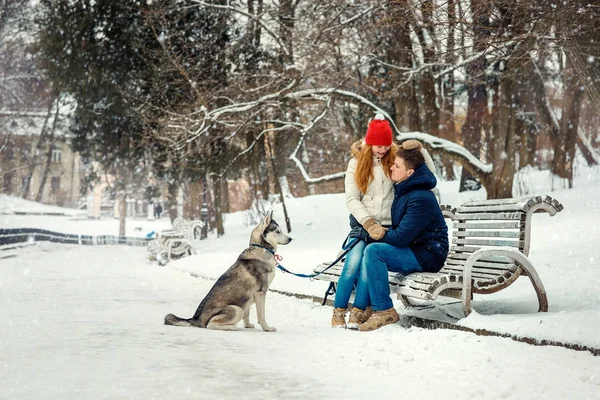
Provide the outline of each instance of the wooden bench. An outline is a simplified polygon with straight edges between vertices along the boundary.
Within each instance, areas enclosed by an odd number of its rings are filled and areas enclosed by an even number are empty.
[[[524,198],[488,200],[467,202],[456,209],[446,206],[441,207],[445,217],[452,219],[451,242],[449,254],[444,266],[438,273],[415,273],[404,276],[398,273],[389,272],[390,289],[408,307],[412,305],[410,299],[433,301],[439,296],[461,298],[465,316],[470,314],[473,294],[488,294],[497,292],[509,286],[520,276],[528,276],[536,292],[539,304],[539,311],[546,312],[548,308],[547,296],[541,280],[528,257],[531,239],[531,220],[533,213],[546,212],[553,216],[564,208],[560,203],[548,196],[544,198],[537,196]],[[343,266],[343,260],[314,279],[332,282],[325,296],[335,291],[335,284],[338,280]],[[315,273],[323,272],[331,263],[323,263],[314,269]]]
[[[176,217],[173,222],[173,230],[161,232],[157,238],[148,243],[149,259],[158,261],[160,265],[166,265],[170,260],[180,258],[189,255],[196,254],[193,244],[193,241],[200,239],[201,234],[201,230],[204,225],[202,221],[193,220],[189,221],[181,217]]]

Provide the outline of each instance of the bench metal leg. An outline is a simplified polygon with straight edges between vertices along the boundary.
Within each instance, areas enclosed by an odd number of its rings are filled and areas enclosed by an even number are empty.
[[[539,304],[538,312],[548,312],[548,302],[547,295],[545,289],[537,272],[531,263],[525,261],[528,260],[524,259],[520,261],[522,266],[530,280],[533,286],[537,296]]]
[[[410,308],[412,305],[412,304],[407,296],[401,295],[399,293],[398,297],[402,302],[406,309]]]
[[[322,304],[323,305],[325,305],[327,300],[327,297],[336,293],[335,282],[330,282],[328,289],[326,290]]]
[[[518,262],[530,279],[538,297],[539,307],[539,312],[548,312],[548,303],[546,291],[537,272],[527,257],[521,253],[511,248],[497,248],[495,249],[480,249],[474,252],[466,261],[463,273],[463,281],[462,300],[465,316],[469,315],[471,311],[472,291],[471,274],[474,263],[485,255],[492,255],[508,257]]]

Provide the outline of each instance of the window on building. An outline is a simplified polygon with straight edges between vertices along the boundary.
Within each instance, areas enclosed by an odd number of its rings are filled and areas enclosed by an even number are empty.
[[[60,188],[60,177],[52,177],[51,180],[51,193],[53,194],[57,194]]]
[[[52,152],[52,162],[55,163],[60,163],[61,161],[61,151],[57,149],[53,149]]]

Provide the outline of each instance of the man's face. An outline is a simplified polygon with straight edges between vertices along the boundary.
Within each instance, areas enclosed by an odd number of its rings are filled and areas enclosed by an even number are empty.
[[[391,168],[391,179],[396,183],[404,181],[414,173],[414,169],[407,169],[404,159],[400,158],[401,157],[396,157],[394,163]]]

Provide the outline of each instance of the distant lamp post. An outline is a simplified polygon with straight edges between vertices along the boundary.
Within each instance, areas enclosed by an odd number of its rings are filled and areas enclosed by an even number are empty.
[[[201,220],[204,224],[201,230],[201,234],[200,239],[205,239],[207,238],[208,226],[208,211],[206,201],[206,191],[204,191],[203,196],[203,200],[201,210],[200,209],[200,214]]]

